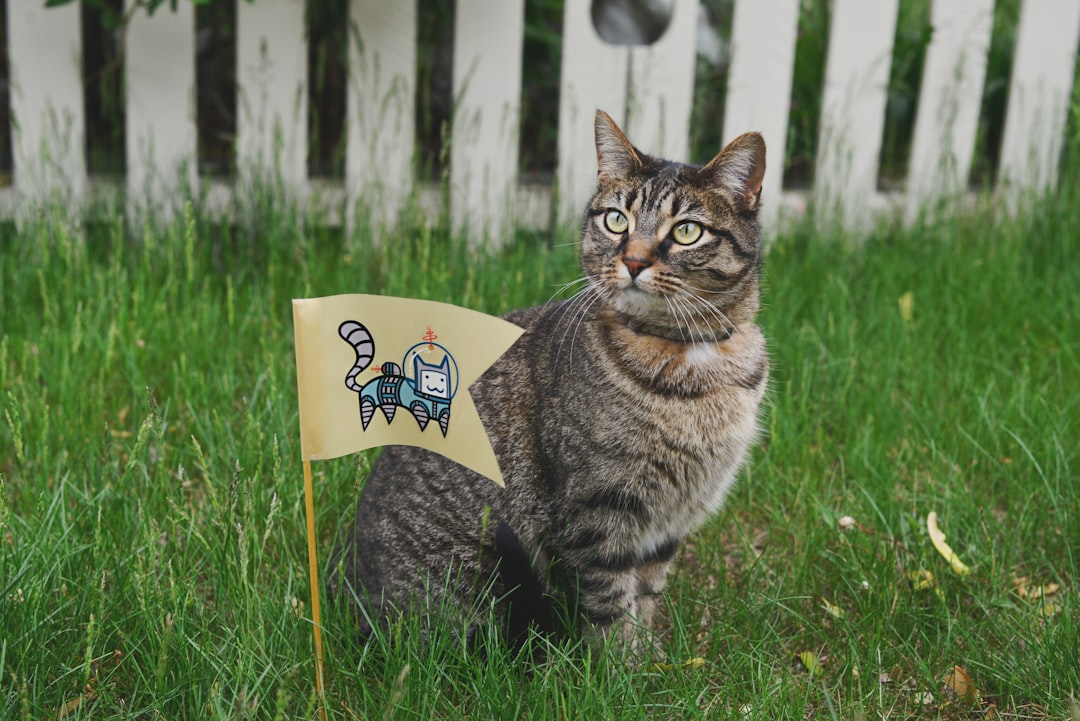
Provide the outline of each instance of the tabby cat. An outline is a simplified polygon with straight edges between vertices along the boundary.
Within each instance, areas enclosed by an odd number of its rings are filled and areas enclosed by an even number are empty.
[[[760,233],[757,219],[766,148],[759,133],[740,135],[703,168],[654,158],[635,148],[609,116],[598,110],[595,121],[599,188],[587,207],[581,244],[584,289],[571,299],[510,313],[506,318],[526,329],[520,340],[470,389],[505,474],[506,489],[442,457],[413,447],[388,447],[378,460],[362,494],[351,530],[331,561],[338,572],[330,590],[359,600],[362,631],[401,612],[452,608],[460,627],[475,630],[488,606],[509,635],[518,636],[529,628],[554,629],[557,609],[570,609],[574,622],[596,638],[612,635],[639,647],[680,542],[720,508],[758,433],[758,413],[770,370],[766,342],[754,319],[759,307]]]

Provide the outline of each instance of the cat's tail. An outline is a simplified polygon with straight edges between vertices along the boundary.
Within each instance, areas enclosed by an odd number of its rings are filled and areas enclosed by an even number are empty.
[[[494,544],[499,557],[498,573],[506,592],[505,600],[507,608],[504,620],[506,633],[513,645],[518,647],[525,642],[530,626],[542,633],[553,633],[556,629],[555,614],[551,599],[544,591],[535,571],[528,551],[511,527],[504,521],[500,521],[495,528]]]
[[[362,324],[353,320],[347,320],[340,325],[338,330],[339,334],[354,350],[356,354],[356,362],[348,372],[344,384],[352,391],[361,392],[363,387],[361,383],[357,382],[356,377],[370,365],[373,359],[375,350],[374,341],[370,331]]]

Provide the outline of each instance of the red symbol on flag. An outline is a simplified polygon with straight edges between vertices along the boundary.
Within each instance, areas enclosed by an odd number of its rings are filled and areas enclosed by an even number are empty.
[[[429,351],[434,350],[434,342],[438,337],[437,335],[430,326],[428,326],[425,334],[422,336],[422,340],[429,342]]]

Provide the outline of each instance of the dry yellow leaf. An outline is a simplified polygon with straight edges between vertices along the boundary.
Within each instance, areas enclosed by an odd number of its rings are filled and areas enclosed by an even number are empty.
[[[1035,600],[1048,597],[1057,593],[1060,589],[1060,584],[1056,583],[1048,583],[1033,590],[1030,597]]]
[[[83,694],[68,701],[60,708],[57,715],[57,719],[63,719],[77,711],[84,703],[89,702],[95,699],[96,695],[92,688],[87,687],[87,691]]]
[[[919,570],[908,571],[906,575],[912,584],[914,590],[919,591],[932,590],[935,586],[935,580],[932,572],[924,569],[917,569]]]
[[[898,304],[902,320],[906,323],[911,322],[913,315],[913,295],[911,291],[907,291],[898,298]]]
[[[816,653],[809,651],[805,651],[800,653],[798,657],[802,664],[806,669],[809,674],[812,678],[822,671],[822,667]]]
[[[1043,617],[1047,618],[1051,618],[1062,612],[1062,605],[1055,603],[1046,603],[1041,605],[1039,610]]]
[[[953,670],[946,674],[944,681],[947,687],[952,690],[960,701],[970,706],[975,706],[981,702],[981,696],[977,688],[967,672],[961,666],[955,666]]]
[[[954,573],[963,576],[970,574],[970,568],[959,559],[957,555],[947,543],[945,534],[941,531],[938,525],[936,512],[930,512],[927,517],[927,529],[932,543],[937,550],[949,563]]]
[[[1055,582],[1031,587],[1029,578],[1025,576],[1013,577],[1013,582],[1016,594],[1021,599],[1040,604],[1039,613],[1048,619],[1062,610],[1060,604],[1048,600],[1060,591],[1061,585]]]
[[[702,668],[705,664],[705,659],[701,657],[693,657],[678,665],[678,668]],[[653,663],[653,670],[657,672],[668,672],[673,670],[676,666],[672,664],[663,662]]]
[[[823,607],[829,615],[839,619],[844,618],[845,614],[844,610],[838,606],[830,602],[828,599],[822,598]]]

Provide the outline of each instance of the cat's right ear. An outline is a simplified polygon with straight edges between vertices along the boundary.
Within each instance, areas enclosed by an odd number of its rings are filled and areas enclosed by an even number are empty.
[[[597,109],[595,119],[595,136],[598,166],[598,181],[600,185],[625,178],[642,167],[642,162],[637,150],[633,146],[611,117],[606,112]]]
[[[766,148],[762,136],[756,132],[747,132],[732,141],[713,159],[702,170],[715,184],[737,195],[744,210],[754,211],[758,208],[766,164]]]

